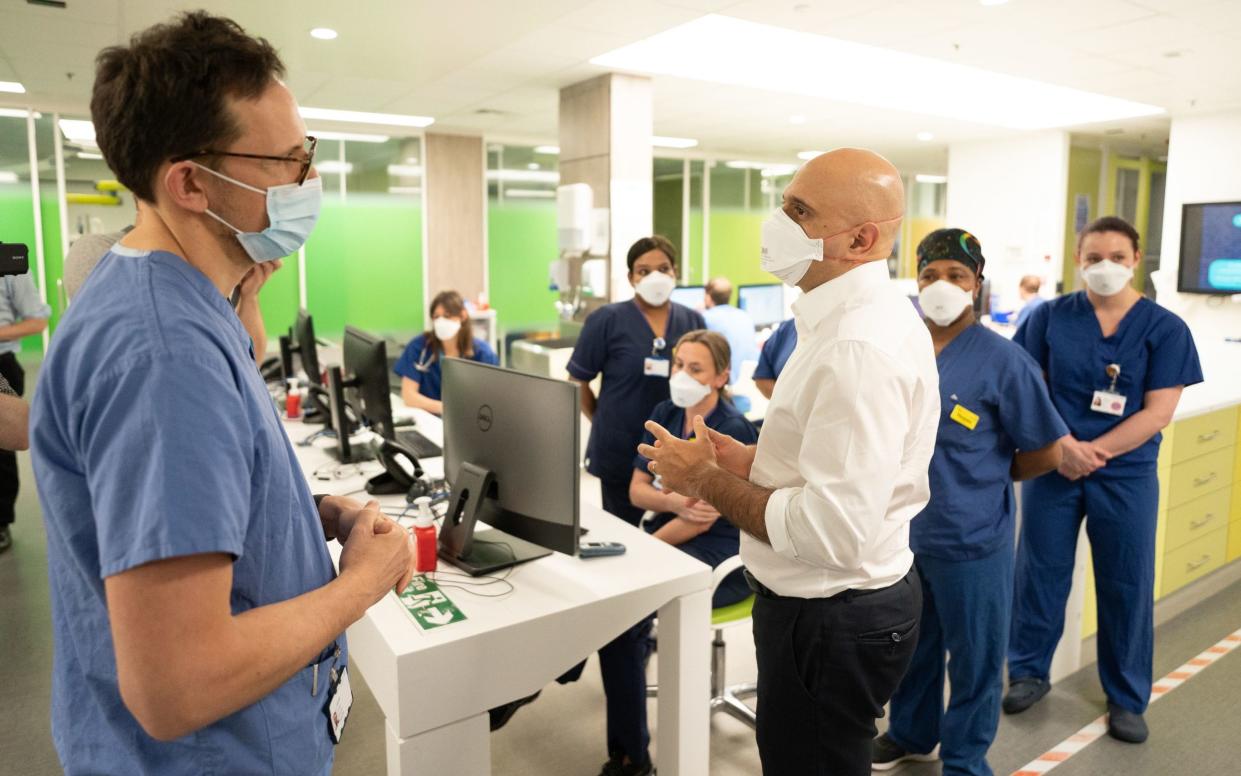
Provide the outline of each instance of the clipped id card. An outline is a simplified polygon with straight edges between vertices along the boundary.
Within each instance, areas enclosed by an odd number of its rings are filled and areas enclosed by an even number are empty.
[[[644,375],[649,376],[654,376],[667,378],[670,373],[670,361],[667,359],[647,356],[644,361]]]
[[[1100,390],[1095,390],[1091,405],[1091,410],[1097,412],[1117,416],[1122,416],[1125,408],[1127,397],[1123,395],[1110,391]]]
[[[334,744],[339,744],[353,701],[353,697],[346,666],[342,667],[338,675],[329,683],[329,701],[325,712],[328,716],[329,732]]]

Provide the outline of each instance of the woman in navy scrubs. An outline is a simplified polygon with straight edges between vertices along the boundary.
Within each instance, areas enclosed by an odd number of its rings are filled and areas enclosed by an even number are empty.
[[[402,377],[402,398],[407,406],[423,409],[437,415],[442,414],[441,363],[443,358],[463,358],[496,366],[500,362],[495,352],[486,341],[473,337],[469,314],[461,295],[457,291],[447,290],[437,294],[430,304],[432,329],[417,336],[408,344],[394,367],[394,372]]]
[[[961,229],[937,229],[917,246],[919,298],[935,348],[940,377],[941,411],[934,455],[930,465],[931,500],[910,525],[910,543],[923,588],[921,630],[910,666],[891,700],[889,731],[874,741],[873,770],[886,771],[907,760],[931,760],[938,745],[945,776],[992,776],[986,757],[998,726],[1012,598],[1015,509],[1012,482],[1051,472],[1062,461],[1058,441],[1069,432],[1051,402],[1039,365],[1021,347],[975,322],[974,303],[979,293],[985,261],[978,240]],[[944,706],[945,673],[951,689],[947,710]]]
[[[1079,237],[1077,261],[1087,288],[1038,306],[1014,338],[1042,365],[1055,405],[1071,430],[1059,470],[1023,486],[1023,525],[1016,565],[1014,612],[1008,655],[1010,686],[1003,705],[1006,713],[1022,712],[1048,693],[1050,664],[1062,632],[1080,524],[1084,517],[1093,555],[1099,623],[1098,664],[1109,712],[1108,733],[1119,740],[1140,744],[1149,734],[1142,716],[1150,699],[1152,680],[1155,541],[1159,484],[1155,473],[1162,429],[1170,422],[1184,387],[1203,381],[1192,333],[1179,317],[1142,296],[1129,282],[1141,258],[1136,230],[1120,218],[1106,217],[1089,224]]]
[[[670,397],[669,386],[671,345],[688,331],[706,328],[702,314],[669,300],[676,283],[677,258],[675,249],[667,239],[658,235],[637,240],[630,248],[627,256],[628,278],[637,295],[632,299],[607,305],[593,312],[586,321],[567,368],[571,377],[580,384],[582,412],[593,422],[587,449],[588,472],[601,480],[602,508],[636,526],[644,511],[632,505],[628,497],[634,453],[643,433],[643,425],[656,405]],[[603,375],[599,397],[595,396],[589,384],[598,375]]]

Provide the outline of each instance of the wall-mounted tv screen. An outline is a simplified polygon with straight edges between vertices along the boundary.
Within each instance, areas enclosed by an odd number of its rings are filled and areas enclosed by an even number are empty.
[[[1178,281],[1178,291],[1189,293],[1212,294],[1241,294],[1241,202],[1185,204],[1183,209]]]

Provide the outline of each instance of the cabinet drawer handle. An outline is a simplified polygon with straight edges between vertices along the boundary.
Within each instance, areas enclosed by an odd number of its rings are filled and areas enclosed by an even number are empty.
[[[1212,431],[1208,433],[1198,435],[1198,443],[1204,443],[1209,442],[1215,439],[1219,435],[1220,431],[1218,429]]]
[[[1201,487],[1213,481],[1217,478],[1217,473],[1213,471],[1204,477],[1194,478],[1194,487]]]
[[[1192,520],[1190,524],[1191,530],[1198,529],[1208,524],[1214,520],[1214,513],[1207,513],[1201,520]]]
[[[1191,572],[1200,568],[1206,564],[1211,560],[1211,556],[1209,554],[1201,557],[1197,562],[1187,563],[1186,566],[1186,571]]]

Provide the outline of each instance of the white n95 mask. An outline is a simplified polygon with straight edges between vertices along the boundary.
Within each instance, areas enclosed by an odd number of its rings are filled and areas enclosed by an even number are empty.
[[[946,327],[958,319],[965,308],[973,305],[973,298],[971,294],[958,286],[946,280],[938,280],[921,290],[919,294],[919,304],[925,316],[940,327]]]
[[[1115,295],[1121,291],[1128,285],[1134,274],[1133,268],[1108,260],[1104,260],[1085,268],[1080,272],[1087,287],[1096,294],[1107,297]]]
[[[670,379],[669,384],[672,400],[675,405],[682,408],[688,408],[694,406],[708,396],[712,391],[711,387],[701,383],[683,370],[678,372]]]
[[[652,272],[635,285],[635,291],[639,297],[648,304],[654,307],[662,306],[669,298],[677,282],[670,276],[662,272]]]
[[[207,208],[206,213],[235,232],[238,240],[251,259],[258,263],[276,260],[297,252],[306,242],[317,221],[322,204],[322,178],[307,178],[301,185],[294,183],[261,189],[244,183],[205,166],[196,164],[201,169],[242,188],[265,195],[269,226],[260,232],[243,232]]]
[[[795,286],[804,276],[813,262],[823,260],[823,239],[812,239],[807,236],[801,226],[794,222],[782,208],[778,208],[763,224],[761,232],[761,265],[764,270],[774,275],[789,286]]]
[[[437,317],[433,322],[433,328],[436,338],[442,342],[450,340],[457,336],[460,330],[462,325],[461,321],[457,319]]]

